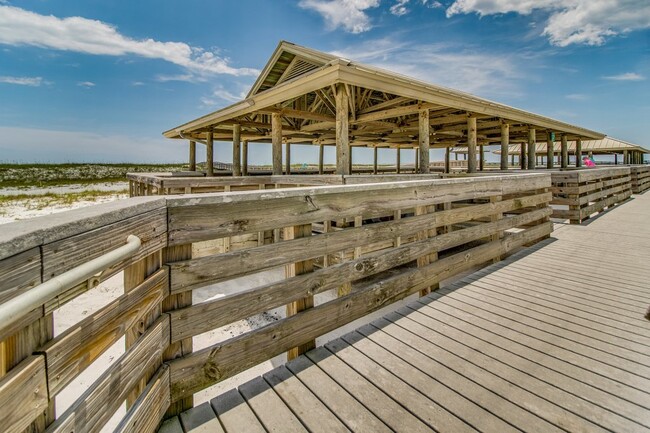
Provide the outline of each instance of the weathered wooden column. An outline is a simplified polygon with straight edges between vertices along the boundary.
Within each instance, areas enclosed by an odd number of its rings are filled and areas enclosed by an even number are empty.
[[[213,145],[213,132],[208,132],[206,136],[206,172],[207,176],[214,176],[214,168]]]
[[[419,157],[420,151],[419,153],[419,148],[414,148],[414,173],[419,173],[420,171],[419,167],[420,167],[419,161]]]
[[[288,175],[292,174],[291,173],[291,144],[287,142],[285,145],[285,173]]]
[[[614,153],[614,164],[617,165],[618,165],[618,153]]]
[[[484,169],[484,145],[482,144],[480,145],[479,146],[479,171],[483,171]]]
[[[196,171],[196,142],[194,141],[189,141],[189,171]]]
[[[419,110],[419,160],[416,164],[419,162],[419,173],[430,173],[430,162],[429,158],[430,140],[430,121],[429,110]]]
[[[450,161],[451,151],[451,147],[446,147],[445,150],[445,154],[444,165],[445,163],[444,172],[446,173],[450,173]]]
[[[374,147],[373,166],[373,174],[378,174],[378,147],[376,146]]]
[[[520,169],[524,171],[527,167],[527,163],[526,150],[527,146],[526,143],[521,143],[520,146],[520,153],[519,157]]]
[[[241,124],[233,124],[233,144],[232,148],[233,152],[232,165],[232,176],[241,176],[241,148],[240,150],[241,142]]]
[[[398,145],[397,149],[396,160],[396,173],[399,174],[400,174],[401,170],[401,149]]]
[[[508,170],[508,161],[509,139],[509,127],[510,125],[502,120],[501,123],[501,147],[500,170]],[[514,159],[513,162],[514,165]]]
[[[515,155],[514,152],[511,156],[511,166],[513,166],[514,168],[515,162]]]
[[[467,120],[467,140],[468,152],[467,156],[468,160],[467,173],[476,173],[477,169],[476,165],[477,165],[476,157],[477,147],[477,118],[470,115]]]
[[[272,120],[271,125],[272,129],[271,133],[272,137],[272,175],[282,175],[282,128],[281,113],[272,113]]]
[[[242,175],[247,176],[248,174],[248,141],[244,140],[242,143]]]
[[[527,151],[528,155],[528,159],[527,170],[536,170],[536,132],[535,128],[529,128],[528,135],[528,146]]]
[[[322,175],[324,172],[324,162],[323,164],[324,158],[324,144],[321,142],[319,145],[319,152],[318,169],[318,173]]]
[[[561,167],[563,168],[567,168],[569,163],[568,150],[568,145],[567,138],[566,134],[562,134],[561,139]]]
[[[344,84],[338,83],[336,89],[336,96],[335,94],[336,103],[336,174],[341,175],[346,175],[350,174],[350,154],[349,131],[349,105],[348,96],[345,90]]]
[[[581,138],[576,138],[576,167],[578,167],[578,168],[582,166],[582,142]]]
[[[551,169],[554,168],[554,145],[552,137],[552,132],[548,131],[547,132],[547,169]]]
[[[629,164],[629,159],[628,152],[629,151],[625,150],[623,152],[623,163],[625,164]]]

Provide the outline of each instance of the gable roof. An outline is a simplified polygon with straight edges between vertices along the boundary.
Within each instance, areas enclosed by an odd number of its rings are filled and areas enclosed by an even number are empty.
[[[582,153],[591,151],[598,154],[617,153],[621,153],[624,151],[636,151],[644,153],[650,153],[650,151],[641,146],[608,136],[601,140],[583,140],[581,146]],[[547,142],[538,142],[536,145],[536,154],[541,155],[546,155],[547,149]],[[510,144],[508,154],[520,154],[520,144]],[[568,141],[568,151],[575,154],[576,148],[576,141]],[[556,141],[553,145],[553,150],[555,154],[561,152],[561,143]],[[502,151],[498,149],[492,152],[499,155]]]
[[[570,138],[597,139],[604,138],[604,134],[454,90],[287,42],[281,41],[253,86],[246,99],[171,129],[163,133],[166,138],[180,138],[200,141],[208,131],[213,131],[215,140],[228,140],[228,129],[232,138],[233,124],[241,124],[242,140],[262,142],[270,142],[270,113],[280,113],[284,127],[291,137],[284,137],[292,143],[322,144],[335,144],[331,137],[335,126],[334,90],[336,85],[342,84],[350,102],[351,145],[368,146],[411,146],[417,142],[417,133],[412,133],[413,128],[417,129],[417,113],[422,110],[431,110],[431,147],[442,147],[462,145],[467,123],[467,116],[478,117],[479,143],[488,144],[498,136],[500,122],[510,123],[511,139],[519,139],[527,134],[528,128],[535,128],[542,136],[546,130],[567,134]]]

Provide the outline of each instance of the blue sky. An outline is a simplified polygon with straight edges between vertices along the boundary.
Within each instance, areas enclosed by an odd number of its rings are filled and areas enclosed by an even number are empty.
[[[174,162],[186,160],[187,143],[163,139],[160,132],[236,101],[245,94],[281,39],[382,67],[606,133],[611,136],[650,147],[650,3],[646,0],[271,0],[100,1],[0,0],[0,161],[35,162],[94,161]],[[270,163],[270,145],[251,146],[251,163]],[[294,146],[293,159],[315,162],[318,150]],[[229,143],[216,146],[216,159],[230,161]],[[356,151],[355,155],[366,161],[371,152]],[[387,161],[395,157],[387,151],[380,158]],[[333,163],[333,151],[325,159]]]

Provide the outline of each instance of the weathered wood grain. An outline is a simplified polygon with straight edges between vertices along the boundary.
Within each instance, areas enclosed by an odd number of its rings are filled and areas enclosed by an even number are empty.
[[[163,364],[149,382],[120,423],[114,430],[115,433],[151,433],[156,432],[164,415],[170,403],[169,372],[169,368]]]
[[[43,356],[34,355],[27,358],[15,367],[5,376],[0,379],[0,418],[3,430],[8,433],[21,432],[28,428],[48,407],[48,396],[45,360]]]
[[[174,293],[200,287],[223,280],[252,273],[293,262],[323,256],[347,249],[415,234],[421,231],[454,224],[472,219],[486,217],[496,213],[503,213],[539,205],[548,202],[551,198],[551,193],[543,193],[507,200],[497,203],[490,203],[438,212],[431,215],[414,217],[380,223],[365,225],[361,227],[325,233],[307,238],[293,240],[225,254],[209,256],[197,259],[169,263],[170,269],[171,291]]]
[[[146,316],[154,306],[160,303],[168,291],[168,280],[166,270],[160,270],[129,292],[90,316],[81,321],[38,350],[46,355],[49,381],[48,385],[52,396],[56,395],[106,350]]]
[[[43,245],[42,249],[43,259],[43,280],[47,280],[99,256],[124,244],[128,235],[132,234],[141,238],[142,245],[137,253],[132,257],[120,263],[107,273],[106,278],[138,260],[160,249],[166,245],[166,213],[164,209],[157,209],[152,211],[132,217],[83,233],[61,240]]]
[[[39,248],[33,248],[28,250],[7,258],[0,260],[0,275],[2,275],[2,279],[0,279],[0,302],[4,302],[33,287],[41,283],[41,256]]]
[[[173,341],[199,334],[283,305],[289,302],[336,288],[345,283],[355,281],[413,261],[421,257],[443,250],[455,247],[490,236],[511,228],[531,223],[549,216],[552,211],[549,207],[531,212],[508,217],[498,221],[455,231],[432,238],[412,243],[387,251],[381,251],[315,271],[311,274],[298,276],[214,300],[204,302],[185,308],[170,312]]]
[[[271,192],[250,191],[234,195],[194,196],[190,197],[182,196],[168,199],[168,215],[169,245],[173,245],[241,234],[258,232],[275,228],[300,225],[312,222],[348,218],[361,214],[366,218],[378,217],[389,214],[395,210],[459,200],[485,197],[551,187],[549,175],[530,174],[522,176],[504,176],[405,182],[397,183],[290,189]]]
[[[172,386],[172,401],[177,400],[246,369],[260,362],[325,333],[433,284],[491,259],[496,256],[505,254],[512,249],[549,234],[553,226],[548,222],[507,236],[502,239],[439,260],[425,267],[410,269],[364,288],[360,288],[349,295],[304,311],[290,317],[170,362]]]
[[[146,333],[124,354],[109,367],[72,405],[48,428],[46,432],[98,432],[111,417],[143,375],[153,365],[159,365],[164,350],[169,344],[169,318],[165,315],[158,319]]]

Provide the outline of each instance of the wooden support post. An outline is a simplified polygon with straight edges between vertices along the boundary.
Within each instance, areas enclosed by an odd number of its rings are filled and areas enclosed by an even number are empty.
[[[189,141],[189,171],[196,171],[196,142],[194,141]]]
[[[233,128],[233,143],[232,174],[234,176],[241,176],[241,148],[240,150],[241,142],[241,125],[235,124]]]
[[[436,252],[417,258],[417,267],[424,267],[428,265],[432,262],[438,259],[438,254]],[[435,211],[435,205],[430,206],[416,206],[415,211],[415,215],[424,215]],[[418,233],[417,238],[418,241],[424,240],[436,235],[434,231],[425,230]],[[433,290],[437,290],[439,287],[438,283],[434,285],[423,289],[421,289],[419,293],[421,297],[429,294]]]
[[[290,264],[285,266],[285,275],[287,279],[298,275],[309,273],[313,271],[313,261],[311,259]],[[298,225],[300,226],[286,227],[284,230],[284,239],[288,240],[312,236],[312,228],[311,224]],[[307,297],[293,302],[286,306],[286,313],[287,317],[298,314],[301,311],[314,307],[314,300],[312,295]],[[299,346],[291,349],[287,352],[287,360],[291,360],[308,351],[315,348],[315,340],[305,342]]]
[[[420,167],[419,161],[419,157],[420,151],[419,153],[419,148],[414,148],[414,173],[419,173],[420,171],[419,167]]]
[[[576,167],[578,167],[578,168],[582,166],[582,142],[581,138],[577,138],[576,141]]]
[[[320,142],[319,147],[319,152],[318,169],[318,173],[322,175],[323,173],[324,175],[324,144]]]
[[[192,337],[189,337],[174,343],[171,343],[163,353],[163,361],[169,361],[192,353],[193,349]],[[163,263],[168,263],[183,260],[187,260],[192,258],[192,244],[185,244],[164,248],[162,254]],[[192,305],[192,290],[168,296],[162,303],[162,312],[166,312],[183,308]],[[177,415],[189,409],[193,406],[193,397],[191,396],[175,402],[171,404],[167,411],[166,416],[169,417]]]
[[[445,164],[444,171],[445,173],[449,173],[451,172],[450,161],[451,149],[450,147],[446,147],[445,150],[445,158],[444,162]]]
[[[429,166],[430,132],[429,109],[425,110],[421,110],[419,113],[419,161],[420,173],[429,173]]]
[[[614,153],[614,161],[615,165],[618,165],[618,153]]]
[[[625,164],[629,164],[629,159],[628,152],[629,151],[625,150],[623,152],[623,163]]]
[[[272,175],[283,175],[282,166],[282,124],[281,115],[278,113],[272,113],[272,123],[271,121],[272,131],[271,133],[272,137]]]
[[[336,89],[336,93],[335,97],[336,101],[336,174],[341,175],[346,175],[350,174],[350,154],[349,131],[349,99],[343,83],[338,83]]]
[[[206,136],[206,176],[214,176],[214,165],[213,142],[213,132],[208,132]]]
[[[562,134],[561,139],[561,167],[563,168],[567,168],[569,159],[568,154],[568,145],[567,138],[566,134]]]
[[[515,162],[515,155],[514,152],[511,156],[511,166],[513,166],[514,168]]]
[[[467,173],[476,173],[477,169],[476,165],[477,165],[476,157],[477,147],[477,118],[470,115],[467,120],[467,143],[468,151],[467,155],[468,159]]]
[[[373,174],[378,174],[378,147],[376,146],[374,147],[373,156]]]
[[[247,141],[243,141],[242,146],[242,175],[247,176],[248,176],[248,146],[249,142]]]
[[[521,143],[520,146],[520,153],[519,157],[520,161],[519,160],[521,170],[525,170],[527,167],[527,163],[526,150],[527,146],[525,143]]]
[[[509,135],[510,125],[502,120],[501,121],[501,147],[500,170],[508,170],[508,161],[509,139]],[[514,166],[514,159],[513,164]]]
[[[354,148],[350,147],[349,160],[349,173],[352,174],[353,172],[353,149]]]
[[[291,174],[291,144],[286,142],[285,147],[285,172],[288,176],[289,175]]]
[[[528,135],[528,143],[527,141],[528,146],[527,151],[528,157],[527,170],[536,170],[536,132],[535,128],[529,128]]]
[[[400,174],[401,170],[401,149],[398,145],[397,149],[396,158],[396,173],[399,174]]]
[[[495,234],[491,236],[490,240],[495,241],[501,239],[504,235],[504,231],[500,231],[500,232]],[[503,218],[503,214],[501,213],[491,215],[490,220],[491,222],[495,222]],[[496,203],[502,201],[502,196],[490,196],[490,203]],[[501,260],[503,258],[500,256],[493,258],[492,262],[495,263]]]
[[[479,145],[479,171],[484,171],[484,147],[481,143],[481,145]]]
[[[552,131],[547,131],[547,169],[553,169],[554,167],[554,143],[552,139],[551,132]]]
[[[351,282],[346,282],[338,288],[337,293],[338,297],[346,296],[346,295],[350,294],[352,290],[352,286]],[[356,227],[361,227],[363,223],[363,219],[361,215],[359,215],[354,217],[354,221],[353,226]],[[353,259],[358,259],[361,255],[361,247],[355,247],[353,251]],[[341,252],[341,260],[345,260],[345,252]]]

